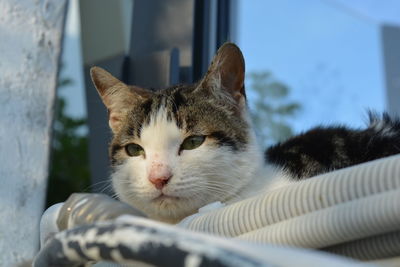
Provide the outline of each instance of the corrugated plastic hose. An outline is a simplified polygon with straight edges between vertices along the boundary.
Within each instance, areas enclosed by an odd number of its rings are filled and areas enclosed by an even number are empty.
[[[337,205],[321,210],[287,220],[238,236],[242,240],[253,241],[259,243],[270,243],[288,245],[310,248],[321,248],[370,236],[372,234],[380,234],[400,230],[400,190],[395,190],[355,200]]]
[[[89,261],[106,261],[94,266],[109,266],[106,262],[116,262],[122,264],[120,266],[148,266],[183,267],[208,266],[231,267],[292,266],[300,267],[317,266],[335,267],[366,266],[352,260],[314,251],[295,248],[285,248],[268,245],[257,245],[239,241],[233,242],[227,239],[185,230],[177,227],[134,216],[122,216],[114,220],[98,222],[75,227],[58,233],[46,243],[34,260],[33,267],[46,267],[67,266],[71,267],[86,266]]]
[[[360,165],[336,171],[306,180],[302,182],[272,191],[260,196],[254,197],[205,214],[199,214],[188,218],[180,225],[192,230],[261,243],[270,243],[321,249],[363,260],[377,259],[400,255],[399,239],[395,232],[400,232],[400,155],[365,163]]]
[[[356,258],[362,260],[370,260],[395,257],[400,255],[400,231],[396,231],[376,236],[370,237],[333,246],[325,248],[322,250],[332,253],[339,254],[345,256]]]
[[[189,229],[229,237],[235,237],[283,221],[338,205],[347,202],[368,197],[385,192],[400,189],[400,156],[393,156],[325,174],[282,188],[269,192],[263,195],[251,198],[205,214],[200,214],[187,219],[182,225]],[[344,216],[335,220],[348,220]]]

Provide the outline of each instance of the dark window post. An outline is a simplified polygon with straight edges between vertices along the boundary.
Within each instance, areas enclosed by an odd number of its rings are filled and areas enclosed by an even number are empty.
[[[384,71],[386,88],[387,96],[387,104],[388,112],[395,115],[400,116],[400,53],[400,27],[396,26],[392,26],[384,25],[381,30],[383,47]]]
[[[236,13],[237,0],[195,0],[193,46],[193,81],[198,81],[206,72],[212,58],[219,47],[224,43],[228,41],[235,41],[235,26],[237,18]]]

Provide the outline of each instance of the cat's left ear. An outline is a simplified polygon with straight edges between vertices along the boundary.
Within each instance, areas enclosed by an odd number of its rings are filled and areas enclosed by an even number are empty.
[[[211,64],[206,75],[200,83],[201,87],[212,91],[213,94],[221,96],[221,95],[230,96],[240,107],[244,108],[246,99],[244,82],[245,72],[245,62],[241,50],[234,43],[226,43],[220,47]]]
[[[109,113],[109,125],[114,133],[118,132],[123,124],[123,121],[131,108],[141,102],[150,97],[151,92],[141,88],[133,86],[129,86],[116,78],[105,70],[99,67],[92,67],[90,71],[92,80],[99,94]]]

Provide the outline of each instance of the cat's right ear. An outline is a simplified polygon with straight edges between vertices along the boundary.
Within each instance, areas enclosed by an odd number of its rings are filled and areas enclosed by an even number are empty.
[[[215,96],[224,98],[228,95],[228,100],[233,100],[241,110],[245,108],[245,101],[246,97],[244,85],[245,67],[244,59],[241,50],[234,43],[226,43],[220,47],[213,59],[211,64],[208,69],[208,71],[200,83],[199,88],[207,91]]]
[[[108,110],[109,116],[109,126],[114,133],[118,132],[121,128],[122,122],[129,110],[135,105],[143,101],[151,95],[151,92],[138,87],[129,86],[116,78],[105,70],[99,67],[91,67],[90,72],[91,78],[104,104]]]

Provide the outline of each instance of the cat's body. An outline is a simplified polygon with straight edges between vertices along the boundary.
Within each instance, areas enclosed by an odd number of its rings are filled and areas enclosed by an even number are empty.
[[[364,129],[352,129],[343,126],[319,127],[310,130],[304,133],[291,138],[284,142],[271,147],[266,151],[265,155],[268,162],[284,167],[287,172],[295,179],[302,179],[314,176],[326,172],[351,166],[395,154],[400,153],[400,121],[397,119],[392,119],[389,115],[385,113],[381,116],[369,112],[369,125]]]
[[[283,186],[314,175],[400,152],[400,123],[391,120],[386,116],[381,119],[371,116],[371,125],[365,130],[351,130],[343,127],[317,128],[270,148],[266,153],[266,157],[257,144],[247,111],[244,87],[244,61],[240,51],[234,44],[226,44],[220,49],[203,80],[197,84],[185,86],[176,86],[155,92],[132,86],[127,86],[100,68],[92,68],[91,73],[93,81],[109,111],[109,123],[114,135],[110,147],[110,154],[113,167],[112,179],[114,188],[120,199],[138,208],[151,218],[167,222],[174,223],[195,212],[201,207],[216,200],[229,204],[242,199]]]

